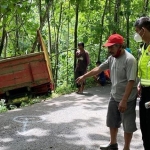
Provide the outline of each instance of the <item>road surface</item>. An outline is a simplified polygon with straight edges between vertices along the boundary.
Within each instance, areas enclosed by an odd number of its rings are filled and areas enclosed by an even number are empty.
[[[10,111],[5,113],[0,114],[0,150],[99,150],[99,144],[107,144],[109,141],[109,131],[105,124],[106,120],[107,107],[109,98],[110,86],[106,86],[104,87],[97,87],[91,88],[85,91],[84,95],[79,95],[75,93],[70,94],[58,97],[51,100],[44,101],[40,103],[27,107]],[[137,122],[138,130],[134,134],[131,146],[131,150],[143,150],[140,129],[139,131],[138,101],[136,106],[137,116]],[[118,136],[119,150],[123,150],[123,132],[121,127]]]

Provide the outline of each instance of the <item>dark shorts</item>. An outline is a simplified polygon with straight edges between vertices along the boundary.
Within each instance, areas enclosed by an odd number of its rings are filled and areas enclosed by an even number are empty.
[[[125,132],[130,133],[132,133],[136,131],[137,130],[136,125],[136,121],[135,123],[136,117],[136,109],[135,111],[136,104],[136,100],[131,101],[127,103],[127,109],[124,113],[120,113],[118,109],[119,103],[120,102],[115,101],[114,98],[111,97],[109,103],[107,117],[107,126],[110,127],[115,128],[119,128],[121,126],[121,122],[123,124],[123,128]]]
[[[76,79],[81,76],[85,74],[87,72],[85,71],[75,71],[75,79]],[[81,86],[80,84],[76,84],[78,88]],[[85,82],[82,83],[85,85]]]

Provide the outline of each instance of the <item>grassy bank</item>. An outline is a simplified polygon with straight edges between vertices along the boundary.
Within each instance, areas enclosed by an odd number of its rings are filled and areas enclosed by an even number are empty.
[[[26,107],[32,105],[36,103],[39,103],[46,100],[50,100],[54,98],[58,97],[65,94],[69,94],[76,91],[76,89],[75,85],[70,85],[64,84],[59,86],[58,86],[55,91],[52,92],[52,94],[43,95],[41,96],[37,96],[33,98],[28,98],[24,97],[20,99],[21,100],[15,99],[10,105],[9,103],[9,108],[4,102],[4,100],[1,100],[0,103],[0,113],[6,112],[6,111],[22,107]],[[85,88],[89,88],[95,85],[95,84],[92,79],[88,79]]]

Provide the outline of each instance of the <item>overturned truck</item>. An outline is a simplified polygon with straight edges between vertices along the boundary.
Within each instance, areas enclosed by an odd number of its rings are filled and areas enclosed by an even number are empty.
[[[18,98],[26,97],[29,95],[31,95],[44,94],[52,91],[54,86],[52,73],[51,68],[51,63],[44,42],[40,33],[40,31],[38,31],[38,36],[42,51],[41,52],[33,53],[21,56],[13,57],[5,59],[0,60],[0,99],[5,99],[7,103],[8,102],[12,101],[14,99]]]

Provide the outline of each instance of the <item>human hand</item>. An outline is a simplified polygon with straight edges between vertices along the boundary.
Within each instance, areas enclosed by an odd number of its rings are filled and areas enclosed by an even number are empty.
[[[81,76],[76,79],[76,83],[78,84],[82,84],[83,83],[85,79],[84,75],[82,76]]]
[[[124,113],[126,111],[127,107],[127,101],[125,100],[121,100],[120,104],[119,102],[118,110],[122,113]]]
[[[138,85],[137,88],[138,93],[138,97],[141,97],[141,85]]]
[[[76,52],[77,57],[80,53],[80,51],[78,49]]]

